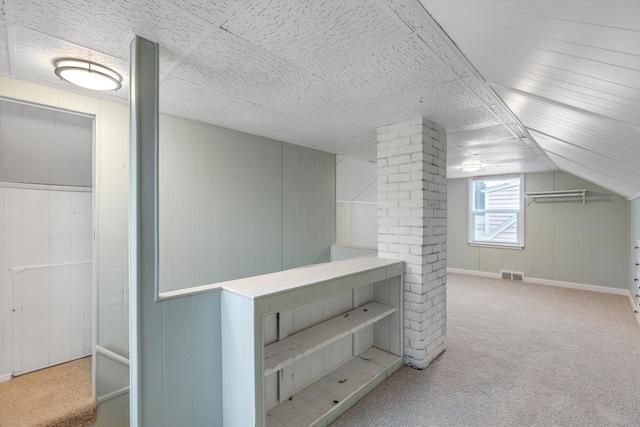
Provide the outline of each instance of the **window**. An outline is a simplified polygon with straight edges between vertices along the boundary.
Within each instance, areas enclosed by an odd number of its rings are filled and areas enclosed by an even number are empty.
[[[474,244],[480,244],[504,246],[523,247],[522,231],[523,227],[523,175],[512,176],[496,177],[477,179],[473,178],[469,180],[470,211],[469,243]]]

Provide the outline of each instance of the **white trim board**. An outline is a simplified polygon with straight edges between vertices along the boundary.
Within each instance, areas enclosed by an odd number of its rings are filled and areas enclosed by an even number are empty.
[[[524,281],[525,283],[529,283],[560,287],[582,290],[604,293],[619,295],[630,295],[628,289],[622,289],[600,286],[553,280],[528,277],[525,274]],[[498,273],[484,272],[480,271],[451,268],[447,268],[448,273],[462,274],[500,279],[501,279],[501,275]]]
[[[12,375],[10,374],[6,374],[4,375],[0,375],[0,383],[2,383],[8,381],[12,378]]]
[[[27,190],[59,191],[76,192],[93,192],[93,187],[68,186],[47,184],[16,183],[6,182],[0,182],[0,188],[20,189]]]
[[[453,268],[447,267],[447,273],[452,273],[457,274],[468,275],[500,279],[501,275],[498,273],[487,272],[472,270]]]

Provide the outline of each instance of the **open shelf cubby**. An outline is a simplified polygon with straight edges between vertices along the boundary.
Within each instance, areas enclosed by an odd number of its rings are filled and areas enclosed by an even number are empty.
[[[226,284],[222,295],[223,351],[225,393],[223,397],[225,425],[249,425],[282,427],[326,426],[381,382],[403,365],[402,288],[403,262],[373,257],[364,257],[260,276],[257,280],[241,279],[235,286]]]

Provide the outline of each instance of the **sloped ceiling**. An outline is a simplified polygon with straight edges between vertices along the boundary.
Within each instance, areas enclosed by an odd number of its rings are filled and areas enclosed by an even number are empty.
[[[550,1],[494,1],[484,0],[452,1],[420,0],[424,6],[521,122],[530,134],[560,169],[593,182],[627,197],[640,197],[640,1]]]
[[[462,163],[479,162],[484,166],[475,175],[546,171],[567,166],[567,152],[548,147],[564,140],[582,151],[583,140],[573,135],[576,125],[564,121],[553,128],[528,119],[544,114],[556,117],[547,102],[527,115],[515,100],[530,89],[516,84],[522,55],[515,47],[528,44],[510,40],[490,37],[513,11],[512,2],[536,9],[540,1],[527,1],[496,3],[479,1],[483,20],[469,12],[470,2],[401,0],[364,0],[342,1],[291,0],[269,1],[247,0],[155,0],[88,2],[81,0],[4,0],[0,7],[0,74],[32,82],[87,94],[58,79],[53,72],[53,60],[63,57],[82,57],[112,68],[125,77],[122,90],[94,96],[127,103],[129,43],[134,33],[160,43],[160,107],[163,112],[310,147],[354,159],[376,162],[376,127],[424,115],[448,129],[448,178],[471,176],[459,168]],[[620,176],[608,187],[626,196],[640,191],[639,184]],[[592,38],[587,37],[566,47],[574,55],[580,55]],[[615,16],[598,28],[623,28],[630,19],[617,21]],[[572,16],[569,8],[560,7],[564,21],[581,21],[584,12]],[[637,154],[632,145],[606,132],[612,147],[624,145]],[[516,64],[502,72],[492,65],[493,58]],[[528,11],[523,29],[537,27],[536,14]],[[637,69],[628,68],[624,88],[633,87]],[[616,102],[637,103],[637,94],[624,94]],[[474,28],[475,40],[468,41],[461,28]],[[552,105],[564,110],[565,100],[554,99]],[[602,167],[598,176],[619,175]],[[463,55],[438,24],[462,47]],[[570,135],[554,133],[561,124]],[[566,79],[585,77],[577,71]],[[458,15],[468,16],[461,23],[455,22]],[[570,110],[581,115],[584,106]],[[566,170],[584,177],[576,168]],[[547,94],[536,93],[538,102]],[[629,167],[638,166],[627,157]],[[588,111],[600,117],[603,111]],[[530,132],[521,124],[526,119]],[[605,5],[610,1],[588,2]],[[544,7],[552,12],[551,1]]]

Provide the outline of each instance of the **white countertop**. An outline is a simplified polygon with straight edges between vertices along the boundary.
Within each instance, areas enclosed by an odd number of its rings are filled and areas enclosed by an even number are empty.
[[[403,262],[399,260],[382,258],[374,256],[365,256],[346,260],[316,264],[272,273],[213,284],[200,286],[163,293],[159,296],[163,299],[192,295],[217,289],[221,289],[243,295],[253,299],[259,298],[288,291],[297,288],[334,280],[351,275],[389,266]]]

